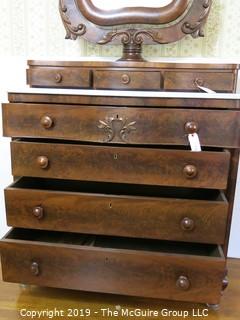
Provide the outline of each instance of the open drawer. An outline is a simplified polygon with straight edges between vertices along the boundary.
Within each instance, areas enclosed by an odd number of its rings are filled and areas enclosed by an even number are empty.
[[[221,248],[217,246],[168,242],[153,240],[121,238],[102,236],[92,236],[69,233],[50,232],[20,229],[12,229],[0,243],[3,275],[4,281],[15,282],[44,286],[76,289],[86,291],[102,292],[147,297],[199,302],[215,304],[219,302],[224,274],[225,266],[225,260]]]
[[[145,186],[141,185],[133,185],[62,180],[23,177],[5,189],[5,196],[7,219],[8,225],[17,227],[83,233],[110,235],[191,242],[223,244],[224,240],[227,219],[228,203],[223,192],[216,190]]]
[[[217,189],[225,190],[227,186],[230,158],[230,152],[227,150],[192,152],[184,148],[173,149],[169,148],[150,148],[116,147],[93,145],[83,145],[71,142],[59,143],[55,141],[49,141],[40,142],[24,140],[18,140],[11,142],[12,168],[13,175],[19,177],[23,176],[45,178],[90,181],[136,184],[167,186],[198,188]]]

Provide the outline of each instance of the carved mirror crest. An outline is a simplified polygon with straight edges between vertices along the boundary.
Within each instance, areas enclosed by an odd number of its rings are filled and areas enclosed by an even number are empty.
[[[203,28],[208,17],[212,4],[212,0],[154,0],[150,1],[142,0],[117,0],[109,2],[108,10],[104,9],[102,0],[59,0],[59,7],[61,16],[67,33],[65,38],[75,40],[80,36],[91,42],[99,44],[123,44],[123,57],[119,60],[138,61],[143,60],[141,55],[142,47],[142,43],[149,44],[165,44],[178,41],[190,34],[194,38],[200,37],[204,36]]]

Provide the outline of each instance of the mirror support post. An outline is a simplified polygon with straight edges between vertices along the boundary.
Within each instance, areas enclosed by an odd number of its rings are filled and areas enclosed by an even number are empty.
[[[128,43],[123,43],[123,54],[121,58],[117,61],[145,61],[142,56],[142,43],[134,43],[133,41]]]

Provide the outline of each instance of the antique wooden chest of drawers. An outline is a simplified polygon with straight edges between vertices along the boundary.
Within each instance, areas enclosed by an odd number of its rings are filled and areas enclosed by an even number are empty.
[[[12,138],[11,145],[13,184],[5,189],[6,212],[8,225],[14,227],[0,243],[3,275],[5,281],[81,290],[215,304],[219,303],[222,291],[227,285],[226,259],[234,197],[240,144],[240,106],[238,96],[232,93],[236,90],[237,65],[179,64],[132,62],[56,62],[30,61],[27,75],[29,86],[57,89],[39,89],[35,88],[9,93],[9,103],[3,105],[3,134]],[[202,151],[195,152],[190,149],[189,136],[199,136]],[[200,93],[205,87],[221,93]],[[173,93],[165,91],[199,91]]]

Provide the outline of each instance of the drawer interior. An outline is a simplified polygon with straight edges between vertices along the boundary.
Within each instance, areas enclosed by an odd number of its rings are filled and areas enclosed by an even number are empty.
[[[227,202],[223,192],[213,189],[197,189],[191,188],[169,187],[163,187],[155,186],[114,183],[94,182],[71,180],[50,179],[40,178],[22,177],[9,186],[8,190],[14,189],[39,190],[67,192],[75,192],[87,194],[112,195],[117,196],[151,197],[154,198],[159,197],[163,198],[205,200]]]
[[[50,232],[38,230],[14,228],[5,236],[4,241],[17,241],[15,242],[27,241],[38,244],[46,244],[50,243],[58,245],[71,245],[85,247],[87,248],[92,247],[107,249],[129,250],[133,250],[151,252],[170,254],[184,254],[198,256],[204,256],[218,258],[223,258],[223,254],[221,249],[218,245],[201,244],[183,243],[159,240],[139,239],[121,237],[86,235],[73,233],[55,232]]]

